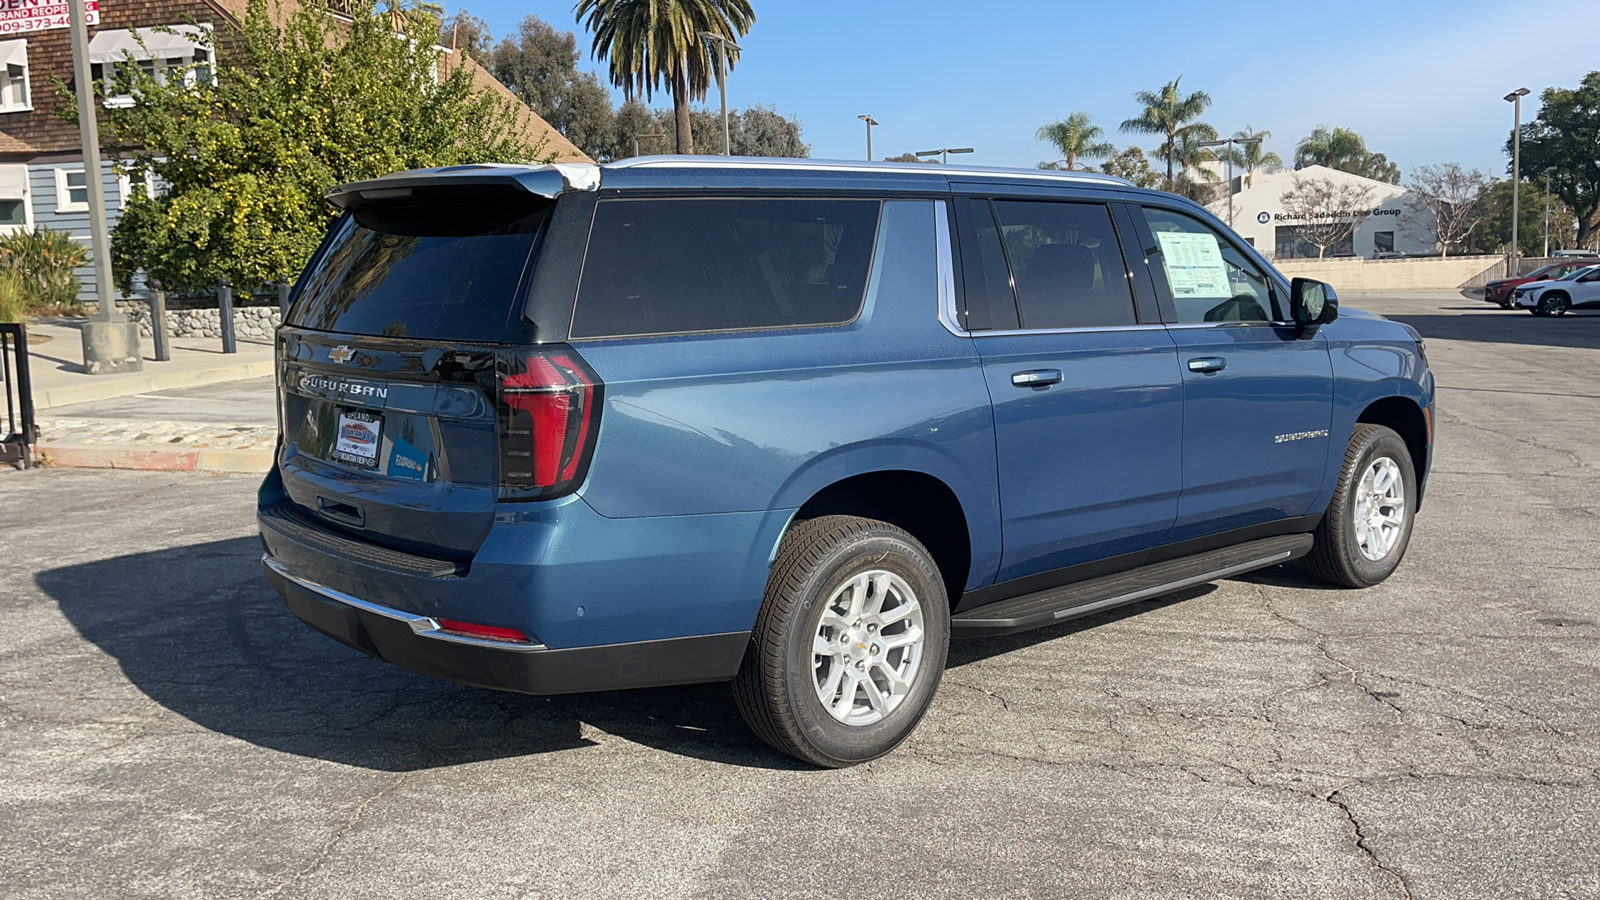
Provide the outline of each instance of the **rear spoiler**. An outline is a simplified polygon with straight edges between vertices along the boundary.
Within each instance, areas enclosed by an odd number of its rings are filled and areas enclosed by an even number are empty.
[[[414,188],[459,185],[498,185],[522,190],[534,195],[552,198],[569,191],[596,191],[600,183],[600,167],[587,163],[562,163],[536,166],[501,164],[474,164],[400,172],[370,180],[339,185],[325,192],[324,200],[343,211],[370,201],[408,196]]]

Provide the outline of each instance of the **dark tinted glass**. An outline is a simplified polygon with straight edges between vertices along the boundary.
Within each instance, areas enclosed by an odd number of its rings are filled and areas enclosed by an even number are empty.
[[[1107,207],[1101,204],[997,200],[994,205],[1014,277],[1023,328],[1110,327],[1137,323],[1126,270]]]
[[[721,199],[602,200],[597,206],[572,328],[573,337],[603,337],[833,324],[851,321],[861,310],[881,204],[874,200]]]
[[[551,204],[543,199],[509,192],[456,188],[447,196],[425,195],[358,211],[340,220],[325,249],[306,276],[301,294],[289,314],[291,325],[343,333],[489,342],[502,341],[519,308],[519,288],[537,237]]]
[[[1144,207],[1144,215],[1160,250],[1159,256],[1180,324],[1271,321],[1274,307],[1271,284],[1266,275],[1228,240],[1206,224],[1186,214],[1155,207]]]
[[[957,202],[965,204],[965,210],[960,217],[963,287],[968,313],[968,328],[972,330],[1005,330],[1018,328],[1018,317],[1013,289],[998,230],[987,199],[968,199]]]

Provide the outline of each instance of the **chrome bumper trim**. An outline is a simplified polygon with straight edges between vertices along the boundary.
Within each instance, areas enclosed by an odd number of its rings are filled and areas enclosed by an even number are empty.
[[[395,609],[360,599],[291,572],[269,554],[263,554],[261,563],[280,576],[326,599],[369,613],[407,624],[418,636],[476,647],[515,652],[532,652],[548,650],[545,645],[504,642],[463,636],[443,631],[437,619]]]

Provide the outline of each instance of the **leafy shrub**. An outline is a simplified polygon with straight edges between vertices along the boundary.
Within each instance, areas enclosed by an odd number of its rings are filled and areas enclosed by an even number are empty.
[[[0,269],[0,323],[20,322],[24,320],[27,305],[20,277],[9,269]]]
[[[20,230],[0,237],[0,268],[14,273],[20,282],[25,303],[30,308],[73,308],[78,306],[79,281],[73,272],[75,268],[87,265],[89,252],[68,234],[41,227],[32,231]]]

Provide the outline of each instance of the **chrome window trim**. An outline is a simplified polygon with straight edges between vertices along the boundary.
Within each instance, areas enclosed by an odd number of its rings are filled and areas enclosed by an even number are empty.
[[[1093,333],[1128,332],[1166,330],[1168,326],[1161,324],[1135,324],[1120,326],[1090,326],[1063,328],[978,331],[971,332],[968,336],[976,338],[1033,335]]]
[[[291,572],[269,554],[263,554],[262,563],[276,573],[300,586],[329,600],[366,612],[406,624],[419,636],[469,646],[515,652],[534,652],[548,650],[544,644],[522,644],[475,638],[448,633],[442,630],[439,621],[430,617],[409,613],[360,599]]]
[[[939,300],[938,319],[947,331],[958,337],[969,337],[973,335],[960,323],[960,313],[957,308],[948,201],[937,199],[934,203],[935,213],[936,252]]]

